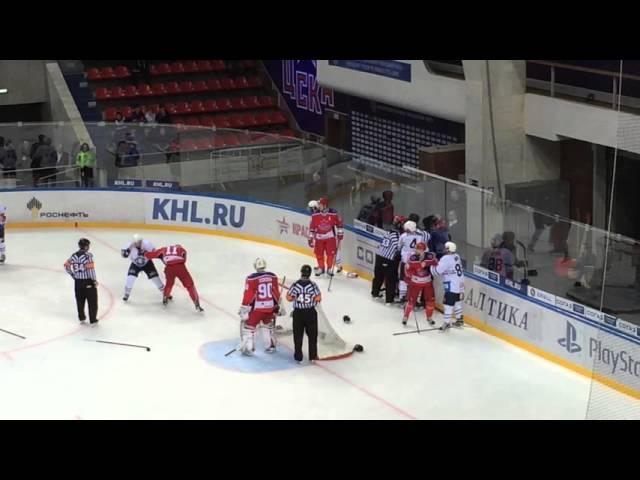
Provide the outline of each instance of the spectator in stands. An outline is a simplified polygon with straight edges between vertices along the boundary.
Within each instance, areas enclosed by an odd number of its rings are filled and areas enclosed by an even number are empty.
[[[137,142],[131,141],[133,142],[127,142],[126,147],[126,153],[123,159],[124,161],[123,166],[137,166],[140,156],[137,146]]]
[[[125,166],[126,157],[128,149],[126,142],[121,140],[118,144],[115,154],[115,166],[119,168]]]
[[[81,186],[85,187],[89,187],[93,186],[93,170],[95,166],[95,154],[90,149],[88,143],[83,143],[76,159],[76,165],[80,170]]]
[[[156,123],[156,114],[150,109],[148,109],[144,114],[146,123]]]
[[[116,125],[120,125],[125,123],[125,119],[121,111],[116,113],[115,123]]]
[[[144,123],[146,120],[144,113],[139,105],[137,105],[133,107],[132,114],[128,121],[130,122],[137,123]]]
[[[440,259],[444,254],[444,247],[445,243],[450,241],[451,237],[447,229],[446,223],[442,217],[438,215],[433,215],[431,222],[431,226],[429,244],[429,250],[435,253],[437,258]],[[428,219],[424,219],[422,224],[426,226],[429,222],[424,221]]]
[[[507,249],[502,247],[503,242],[503,238],[501,234],[495,234],[491,241],[491,249],[484,252],[481,262],[481,266],[487,269],[495,272],[509,279],[513,279],[514,268],[513,254]]]
[[[35,155],[40,158],[42,170],[41,171],[41,183],[48,185],[54,184],[52,183],[56,181],[57,174],[56,176],[57,153],[52,145],[51,138],[45,137],[43,144],[39,146]]]
[[[382,192],[383,204],[380,208],[378,213],[377,226],[386,230],[390,230],[393,226],[394,210],[394,206],[392,202],[393,198],[393,192],[389,190]]]
[[[4,147],[4,158],[3,162],[4,166],[3,171],[5,178],[16,178],[16,174],[17,156],[16,152],[11,140],[8,138]]]
[[[169,124],[170,122],[170,117],[164,106],[160,106],[158,113],[156,115],[156,119],[155,119],[158,124]]]
[[[31,159],[30,167],[32,170],[33,186],[38,187],[40,183],[40,179],[43,175],[41,168],[42,166],[42,157],[38,155],[38,151],[40,146],[44,145],[45,135],[41,134],[38,137],[38,141],[33,143],[30,148],[29,154],[29,158]]]
[[[549,216],[541,213],[537,211],[533,211],[533,219],[535,230],[533,235],[529,243],[528,248],[530,252],[535,253],[535,246],[539,238],[543,232],[545,228],[554,224],[554,220]]]

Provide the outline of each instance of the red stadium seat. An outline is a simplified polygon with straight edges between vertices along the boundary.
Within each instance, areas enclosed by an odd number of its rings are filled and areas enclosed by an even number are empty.
[[[220,82],[223,90],[232,90],[236,88],[236,87],[235,83],[233,79],[228,77],[224,77]]]
[[[210,62],[212,69],[212,71],[222,71],[226,69],[226,67],[225,63],[221,60],[213,60]]]
[[[180,62],[174,62],[170,64],[170,69],[172,74],[177,74],[184,73],[184,67],[182,63]]]
[[[155,94],[152,89],[148,84],[142,84],[137,87],[138,95],[146,97],[154,96]]]
[[[165,85],[165,89],[167,94],[177,94],[181,93],[181,90],[177,82],[168,82],[163,85]]]
[[[112,97],[109,89],[108,88],[100,87],[95,90],[95,96],[96,100],[106,100]]]
[[[222,90],[222,88],[221,83],[219,79],[210,79],[208,80],[207,81],[207,86],[209,91],[217,91]]]
[[[202,100],[192,100],[190,104],[190,109],[192,113],[202,113],[205,111]]]
[[[261,107],[257,97],[255,96],[249,96],[247,97],[243,97],[243,103],[245,107],[249,109],[257,108]]]
[[[262,87],[263,83],[261,78],[257,76],[247,77],[248,88],[258,88]]]
[[[296,137],[295,131],[291,129],[285,129],[278,133],[281,135],[287,137]]]
[[[283,112],[279,111],[275,111],[270,114],[270,123],[273,124],[287,124],[288,122],[287,118],[286,117]]]
[[[246,77],[242,76],[236,79],[235,80],[235,84],[236,88],[241,89],[245,89],[250,87]]]
[[[196,116],[190,116],[185,118],[185,125],[193,127],[200,127],[200,119]]]
[[[256,125],[265,126],[263,125],[268,125],[271,123],[269,114],[265,113],[261,113],[255,116]]]
[[[214,121],[214,117],[213,117],[209,115],[204,115],[200,117],[200,125],[204,127],[213,128],[215,125]]]
[[[209,60],[199,60],[201,61],[197,61],[198,70],[201,72],[208,72],[212,71],[212,66]]]
[[[250,113],[245,113],[243,114],[242,115],[242,119],[245,127],[251,127],[256,125],[256,120],[254,114]]]
[[[229,121],[231,128],[240,129],[245,127],[244,119],[243,119],[242,115],[238,114],[235,114],[230,116]]]
[[[111,88],[111,95],[110,95],[112,99],[125,98],[127,97],[123,88],[119,86],[118,86]]]
[[[142,106],[142,110],[145,112],[149,111],[155,114],[157,114],[159,110],[159,105],[157,104],[149,104],[151,105],[146,105]]]
[[[209,90],[209,89],[205,81],[201,80],[193,82],[193,91],[196,92],[205,92]]]
[[[117,66],[114,71],[116,77],[119,78],[126,78],[131,76],[129,69],[125,66]]]
[[[184,102],[177,102],[176,105],[176,113],[179,114],[187,114],[191,113],[190,104],[187,102],[182,101]]]
[[[180,91],[183,93],[192,93],[193,91],[193,83],[190,81],[181,81],[179,85]]]
[[[97,81],[102,79],[102,76],[100,70],[96,68],[89,68],[86,73],[87,79],[91,81]]]
[[[203,103],[204,111],[207,112],[216,112],[220,110],[215,100],[207,100]]]
[[[237,138],[235,134],[226,134],[228,135],[225,135],[224,143],[225,141],[225,146],[230,147],[234,147],[239,145],[240,143]]]
[[[211,142],[214,148],[223,148],[226,146],[225,141],[225,135],[221,134],[220,134],[213,136],[213,141]]]
[[[234,110],[241,110],[246,108],[244,103],[242,97],[235,97],[231,99],[230,100],[231,105]]]
[[[199,70],[198,66],[195,61],[185,61],[181,63],[183,64],[184,72],[188,73],[192,73],[200,71]]]
[[[109,107],[104,110],[103,115],[103,119],[108,122],[112,122],[115,121],[116,117],[117,109],[114,107]]]
[[[116,78],[116,75],[112,67],[108,66],[101,69],[101,75],[103,79],[112,79]]]
[[[163,96],[167,94],[164,83],[156,83],[151,86],[154,96]]]
[[[230,124],[229,119],[226,115],[219,115],[221,116],[214,117],[214,125],[218,128],[230,128]]]
[[[261,96],[259,99],[260,106],[263,107],[270,107],[275,106],[276,103],[273,97],[269,96]]]
[[[211,142],[209,138],[206,137],[196,138],[195,142],[198,149],[199,150],[208,150],[212,148]]]
[[[124,86],[123,91],[124,98],[133,98],[138,96],[139,95],[137,90],[135,86],[131,85],[127,86]]]
[[[189,138],[187,138],[180,141],[180,145],[179,147],[181,151],[194,151],[198,148],[194,140]]]
[[[171,73],[171,69],[168,63],[162,63],[160,64],[153,64],[151,67],[150,71],[152,75],[164,75],[169,74]]]
[[[221,111],[228,111],[233,109],[233,107],[229,99],[227,98],[223,98],[218,100],[217,99],[218,110]]]
[[[177,109],[175,104],[171,103],[167,103],[164,105],[167,112],[168,113],[171,115],[173,115],[177,114]]]

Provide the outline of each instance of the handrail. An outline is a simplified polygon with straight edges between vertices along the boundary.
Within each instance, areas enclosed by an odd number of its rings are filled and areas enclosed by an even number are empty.
[[[540,60],[525,60],[527,62],[535,64],[564,69],[582,72],[587,73],[592,73],[604,76],[615,78],[620,78],[620,77],[632,80],[640,80],[640,76],[632,74],[628,74],[622,73],[622,74],[615,72],[587,67],[576,66],[568,64],[559,63]]]

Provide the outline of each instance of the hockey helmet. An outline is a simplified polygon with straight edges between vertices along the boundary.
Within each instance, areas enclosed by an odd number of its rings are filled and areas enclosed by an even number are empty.
[[[141,242],[142,242],[143,239],[141,235],[137,234],[134,234],[133,237],[133,243],[137,244]]]
[[[445,250],[449,253],[454,253],[457,251],[457,247],[455,243],[450,241],[445,243]]]
[[[314,200],[310,200],[308,204],[308,209],[311,211],[317,210],[319,207],[318,201]]]
[[[78,243],[78,247],[81,249],[85,250],[89,248],[91,241],[85,238],[81,238]]]
[[[411,213],[408,218],[410,220],[416,223],[416,224],[418,223],[420,219],[419,215],[415,213]]]
[[[266,269],[267,265],[266,260],[265,260],[262,258],[257,258],[254,262],[254,267],[256,271],[262,271]]]
[[[405,231],[413,233],[414,232],[417,230],[417,226],[415,221],[410,220],[404,223],[404,229]]]
[[[395,215],[393,221],[393,225],[397,228],[402,228],[402,227],[407,220],[406,217],[399,215]]]
[[[502,235],[498,233],[499,234],[495,234],[491,240],[491,247],[494,248],[499,248],[503,242],[503,237]]]
[[[424,242],[418,242],[416,245],[415,250],[418,251],[426,252],[427,250],[427,244]]]
[[[318,203],[319,207],[324,208],[328,207],[329,203],[329,199],[326,197],[321,197],[318,201]]]

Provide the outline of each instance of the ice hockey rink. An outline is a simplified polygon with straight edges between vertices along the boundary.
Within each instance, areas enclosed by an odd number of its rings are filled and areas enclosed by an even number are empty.
[[[278,247],[225,237],[174,232],[91,229],[8,230],[6,264],[0,267],[0,329],[20,335],[25,339],[0,331],[1,419],[526,419],[584,419],[589,399],[590,380],[473,328],[456,329],[444,335],[437,331],[397,336],[391,334],[402,330],[400,309],[375,302],[370,297],[368,280],[335,277],[331,291],[327,293],[328,279],[318,280],[324,296],[324,311],[340,335],[349,342],[364,345],[364,351],[342,360],[297,364],[285,345],[273,356],[262,353],[262,341],[259,337],[257,356],[223,355],[237,345],[239,330],[238,308],[242,297],[245,276],[252,272],[252,261],[260,255],[268,261],[268,269],[290,282],[298,277],[300,265],[312,262],[312,258]],[[134,233],[140,233],[158,246],[180,242],[189,252],[188,265],[201,296],[205,313],[198,314],[178,281],[174,291],[174,302],[164,308],[160,294],[143,274],[139,278],[128,303],[121,301],[128,263],[118,252]],[[98,327],[81,326],[77,323],[72,281],[61,267],[83,235],[91,240],[99,280],[100,322]],[[147,346],[152,350],[92,342],[87,340],[101,340]],[[417,312],[422,328],[427,328],[423,311]],[[342,323],[343,314],[351,316],[351,324]],[[622,403],[636,401],[619,394]]]

